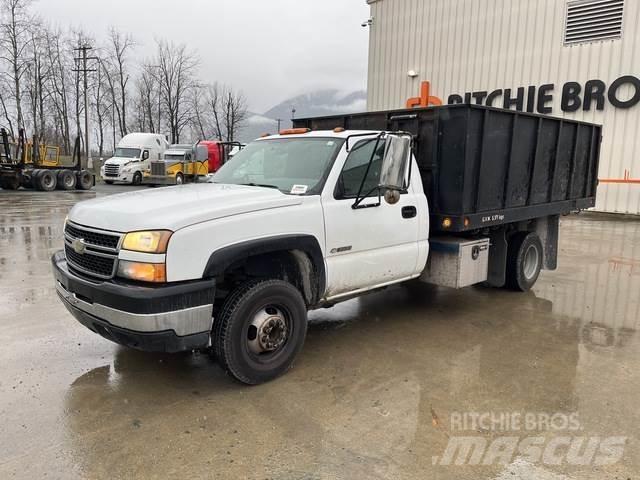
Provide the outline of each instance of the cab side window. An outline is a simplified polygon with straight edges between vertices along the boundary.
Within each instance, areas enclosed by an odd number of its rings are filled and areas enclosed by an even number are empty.
[[[340,199],[355,198],[359,192],[361,183],[367,169],[372,153],[374,153],[373,159],[365,180],[361,193],[362,195],[377,196],[378,192],[374,189],[379,185],[381,171],[385,148],[385,142],[380,140],[376,149],[376,138],[361,141],[354,144],[348,156],[338,181],[334,195],[336,199]]]

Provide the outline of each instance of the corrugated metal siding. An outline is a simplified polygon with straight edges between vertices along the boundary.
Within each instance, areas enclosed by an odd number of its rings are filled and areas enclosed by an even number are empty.
[[[586,82],[591,79],[600,79],[607,85],[622,75],[640,76],[640,0],[626,0],[622,39],[564,46],[566,0],[378,0],[371,3],[371,14],[374,19],[370,31],[368,86],[368,110],[403,108],[407,98],[417,96],[421,80],[430,80],[433,94],[446,100],[448,94],[502,88],[515,88],[554,83],[553,115],[604,124],[599,179],[640,178],[640,104],[628,109],[615,108],[607,101],[603,111],[592,110],[563,113],[560,109],[562,85],[568,81]],[[640,184],[627,183],[611,184],[599,185],[596,210],[640,214]],[[618,98],[625,99],[633,95],[633,88],[627,85],[619,90]],[[407,72],[413,69],[420,73],[417,78],[409,78]]]

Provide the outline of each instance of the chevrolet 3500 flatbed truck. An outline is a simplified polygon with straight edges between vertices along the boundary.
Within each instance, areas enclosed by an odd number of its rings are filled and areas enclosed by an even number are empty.
[[[302,346],[306,334],[308,310],[327,306],[386,286],[415,279],[456,288],[483,282],[491,286],[527,290],[537,281],[540,270],[556,268],[559,215],[594,206],[601,128],[596,125],[470,105],[459,105],[423,109],[379,112],[296,120],[296,128],[252,142],[216,173],[211,182],[127,193],[77,203],[70,212],[64,227],[64,249],[52,257],[57,291],[68,310],[89,329],[119,344],[150,351],[210,349],[225,369],[240,382],[255,384],[270,380],[288,370]]]

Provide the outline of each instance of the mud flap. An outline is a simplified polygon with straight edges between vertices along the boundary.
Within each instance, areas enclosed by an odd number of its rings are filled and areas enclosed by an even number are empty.
[[[535,231],[539,236],[543,246],[543,262],[542,269],[549,270],[555,270],[557,267],[558,241],[559,235],[559,215],[554,215],[537,219],[536,224]]]
[[[491,232],[490,237],[489,260],[487,280],[488,285],[499,288],[504,286],[506,282],[506,273],[507,251],[508,247],[505,227]]]

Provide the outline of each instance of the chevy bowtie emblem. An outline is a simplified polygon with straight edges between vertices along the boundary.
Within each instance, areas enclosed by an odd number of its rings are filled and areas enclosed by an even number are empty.
[[[73,240],[72,245],[71,245],[74,251],[78,254],[84,254],[86,250],[86,244],[83,238],[78,238]]]

